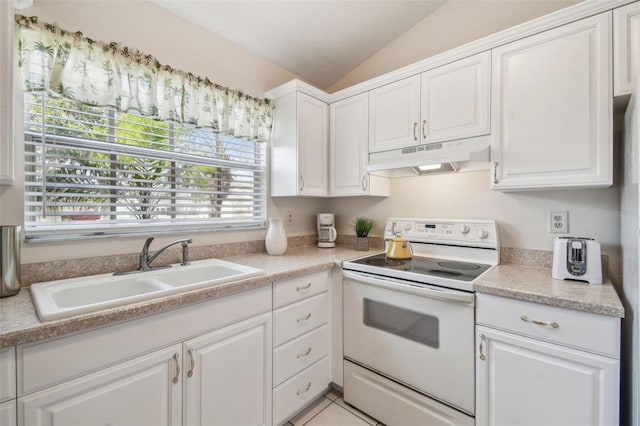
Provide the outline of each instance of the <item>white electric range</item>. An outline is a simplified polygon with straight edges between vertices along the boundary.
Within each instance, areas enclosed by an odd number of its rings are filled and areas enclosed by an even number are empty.
[[[343,263],[344,379],[344,400],[388,425],[473,425],[475,409],[474,304],[473,282],[500,262],[500,245],[497,224],[490,220],[465,220],[392,218],[387,221],[384,236],[387,241],[400,233],[410,244],[413,252],[412,260],[387,259],[384,253]]]

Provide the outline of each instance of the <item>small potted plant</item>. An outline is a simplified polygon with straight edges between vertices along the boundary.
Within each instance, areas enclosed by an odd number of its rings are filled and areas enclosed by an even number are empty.
[[[367,218],[361,217],[356,219],[355,226],[356,237],[355,250],[364,251],[368,250],[369,246],[368,235],[371,230],[373,226],[373,221]]]

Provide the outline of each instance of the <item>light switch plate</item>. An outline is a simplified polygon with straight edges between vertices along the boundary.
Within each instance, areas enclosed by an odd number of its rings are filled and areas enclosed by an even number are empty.
[[[549,233],[569,233],[568,211],[549,211]]]

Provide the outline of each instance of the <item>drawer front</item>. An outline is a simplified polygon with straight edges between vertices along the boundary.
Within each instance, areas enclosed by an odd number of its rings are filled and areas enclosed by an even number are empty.
[[[483,325],[554,343],[579,349],[619,359],[620,341],[620,319],[613,317],[535,303],[485,294],[477,294],[477,323]]]
[[[155,350],[251,317],[271,310],[272,290],[271,286],[267,285],[255,289],[187,306],[183,308],[72,335],[17,346],[17,387],[19,396],[101,369]]]
[[[279,309],[274,312],[274,347],[278,346],[328,322],[328,297],[327,292],[313,297]]]
[[[16,397],[16,357],[15,346],[0,349],[0,403]]]
[[[290,304],[327,291],[329,276],[329,271],[325,270],[288,280],[274,283],[274,292],[273,296],[274,300],[273,304],[275,309]]]
[[[273,394],[273,411],[274,415],[273,420],[273,425],[279,425],[289,419],[302,408],[313,401],[326,390],[329,384],[329,366],[328,357],[325,357],[316,363],[274,389]]]
[[[274,350],[274,369],[273,373],[274,381],[274,385],[278,385],[285,380],[301,371],[305,368],[327,355],[328,351],[328,346],[329,332],[328,325],[324,325],[306,334],[281,346]]]

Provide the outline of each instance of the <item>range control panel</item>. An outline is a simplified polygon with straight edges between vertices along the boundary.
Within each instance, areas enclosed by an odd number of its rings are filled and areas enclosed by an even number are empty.
[[[399,234],[407,240],[445,244],[450,244],[480,247],[497,247],[499,243],[498,229],[494,220],[458,220],[436,219],[418,219],[392,218],[387,220],[385,231],[385,239],[389,239]]]

